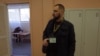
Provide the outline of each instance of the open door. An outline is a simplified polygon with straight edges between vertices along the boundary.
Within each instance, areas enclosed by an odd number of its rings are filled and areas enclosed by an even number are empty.
[[[11,50],[10,46],[9,33],[9,28],[8,19],[7,12],[7,8],[5,4],[0,4],[0,56],[11,56],[10,53],[11,55],[10,48]]]

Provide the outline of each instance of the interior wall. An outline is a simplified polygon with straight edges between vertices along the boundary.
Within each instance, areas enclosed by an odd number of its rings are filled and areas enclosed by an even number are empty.
[[[3,3],[3,0],[0,0],[0,3]]]
[[[30,34],[30,22],[28,21],[21,21],[21,26],[24,31],[25,32],[29,32]]]
[[[41,0],[31,0],[30,3],[30,7],[31,15],[30,13],[31,17],[30,19],[31,33],[31,42],[32,46],[31,44],[32,50],[31,48],[32,52],[32,56],[43,56],[42,51],[41,53],[42,42],[42,38],[43,24],[43,5],[42,7],[43,3],[42,2],[44,1]]]
[[[53,7],[53,0],[31,0],[30,3],[30,7],[31,11],[30,9],[31,13],[31,21],[30,19],[31,25],[30,24],[31,28],[31,33],[32,47],[32,56],[43,56],[42,49],[42,36],[44,28],[48,21],[49,20],[51,20],[48,18],[51,18],[51,15]],[[35,3],[32,3],[33,2]]]
[[[43,8],[43,17],[42,15],[43,19],[43,24],[44,28],[42,29],[44,29],[49,19],[50,20],[52,18],[53,6],[54,3],[53,0],[43,0],[43,6],[42,4]]]
[[[63,4],[66,8],[100,8],[100,2],[99,4],[100,0],[54,0],[55,5],[56,4],[59,3]]]
[[[4,3],[8,4],[15,3],[29,3],[29,0],[0,0],[0,3]]]

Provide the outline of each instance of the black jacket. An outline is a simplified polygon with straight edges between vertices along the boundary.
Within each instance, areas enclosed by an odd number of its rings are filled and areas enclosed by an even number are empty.
[[[56,39],[57,43],[54,45],[49,44],[48,47],[44,47],[43,45],[43,52],[47,54],[53,52],[54,52],[58,55],[56,56],[74,56],[75,48],[75,35],[74,28],[73,24],[65,20],[61,23],[61,25],[58,30],[54,33],[54,37],[55,36],[57,40]],[[53,31],[55,21],[54,23],[53,19],[49,21],[44,31],[43,35],[43,39],[48,38]]]

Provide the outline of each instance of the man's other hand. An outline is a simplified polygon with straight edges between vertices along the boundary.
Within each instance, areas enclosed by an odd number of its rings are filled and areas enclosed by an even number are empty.
[[[47,38],[43,40],[43,46],[48,46],[48,40],[50,39]]]

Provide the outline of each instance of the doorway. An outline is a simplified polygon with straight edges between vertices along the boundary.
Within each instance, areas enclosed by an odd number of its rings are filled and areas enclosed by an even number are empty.
[[[11,43],[11,47],[12,51],[10,52],[12,52],[12,56],[31,56],[31,48],[30,33],[30,11],[29,4],[8,4],[7,8],[8,6],[8,10],[9,24],[10,35]]]

